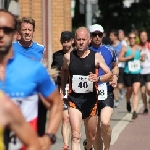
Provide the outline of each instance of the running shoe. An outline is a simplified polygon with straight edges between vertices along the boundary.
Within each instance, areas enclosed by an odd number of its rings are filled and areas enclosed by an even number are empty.
[[[120,100],[123,100],[125,97],[125,95],[121,94],[120,96]]]
[[[87,144],[87,142],[86,138],[83,142],[83,143],[84,148]]]
[[[136,119],[138,115],[137,114],[134,110],[132,117],[132,119]]]
[[[69,150],[69,146],[65,145],[64,145],[62,150]]]
[[[146,107],[143,112],[143,114],[148,114],[148,109]]]
[[[87,142],[86,138],[83,142],[84,150],[88,150],[86,148]],[[92,150],[93,150],[93,148],[89,149]]]
[[[117,108],[119,104],[119,103],[118,99],[116,102],[115,100],[114,107]]]
[[[127,103],[126,107],[128,112],[130,113],[131,111],[131,106],[130,102],[128,103]]]

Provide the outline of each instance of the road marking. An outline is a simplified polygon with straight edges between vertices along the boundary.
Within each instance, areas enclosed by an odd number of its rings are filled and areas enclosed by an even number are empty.
[[[131,120],[132,121],[131,117],[132,119],[132,113],[128,113],[121,119],[122,120],[118,122],[114,127],[112,131],[112,136],[111,137],[112,141],[111,139],[111,145],[115,145],[114,144],[117,140],[120,134],[128,124]],[[140,101],[137,111],[138,113],[139,111],[143,106],[143,103]]]

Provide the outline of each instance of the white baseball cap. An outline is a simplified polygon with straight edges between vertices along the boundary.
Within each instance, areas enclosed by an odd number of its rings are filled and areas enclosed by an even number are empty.
[[[97,31],[102,32],[103,34],[104,30],[102,26],[98,24],[95,24],[91,26],[90,29],[90,33]]]

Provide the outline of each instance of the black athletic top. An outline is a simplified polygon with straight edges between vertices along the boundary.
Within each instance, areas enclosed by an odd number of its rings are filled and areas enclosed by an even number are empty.
[[[72,79],[73,75],[81,75],[88,76],[89,74],[89,72],[95,73],[96,69],[95,64],[95,53],[94,51],[90,51],[90,53],[84,58],[80,58],[77,54],[77,50],[75,50],[71,52],[70,55],[70,56],[69,73],[70,77],[69,81],[71,89],[72,89]],[[71,101],[75,102],[79,101],[79,99],[85,100],[86,98],[90,96],[91,98],[96,99],[97,94],[96,90],[95,83],[93,83],[93,92],[87,93],[75,93],[75,92],[71,90],[70,94],[69,95]],[[95,99],[94,101],[96,101]]]
[[[60,50],[56,52],[53,54],[53,63],[52,61],[51,67],[56,67],[60,72],[61,70],[61,68],[63,64],[64,53],[65,54],[63,50]],[[57,82],[56,80],[57,83],[56,84],[60,86],[61,84],[61,80],[60,73],[57,78]]]

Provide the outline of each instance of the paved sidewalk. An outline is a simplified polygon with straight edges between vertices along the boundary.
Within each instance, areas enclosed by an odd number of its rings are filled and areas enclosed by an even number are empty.
[[[150,150],[150,117],[150,113],[147,115],[143,115],[142,113],[143,109],[140,109],[138,116],[138,118],[134,120],[130,120],[128,124],[120,134],[119,137],[115,143],[114,142],[110,149],[111,150]]]

